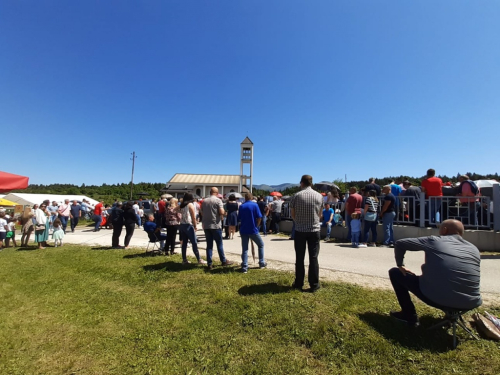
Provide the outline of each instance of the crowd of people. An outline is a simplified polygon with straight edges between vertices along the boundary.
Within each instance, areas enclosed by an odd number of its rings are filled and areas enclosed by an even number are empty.
[[[164,196],[157,202],[152,201],[152,212],[143,223],[137,202],[115,202],[111,208],[100,202],[93,208],[94,215],[100,215],[113,226],[112,247],[120,248],[119,241],[123,226],[125,230],[124,248],[128,247],[136,227],[142,226],[153,241],[160,241],[162,250],[168,255],[175,254],[176,235],[180,232],[182,263],[188,265],[187,250],[189,241],[198,263],[213,269],[213,248],[215,243],[222,266],[234,265],[225,257],[222,233],[225,220],[228,228],[226,238],[234,239],[235,230],[239,229],[242,249],[241,260],[241,273],[247,273],[249,244],[258,248],[259,268],[265,268],[264,242],[260,234],[267,235],[266,218],[270,217],[272,221],[271,232],[278,233],[282,202],[277,196],[268,204],[263,197],[254,198],[251,193],[245,193],[244,202],[239,202],[231,195],[225,205],[219,197],[218,188],[212,187],[209,196],[200,203],[190,193],[186,193],[181,200]],[[413,293],[428,305],[447,311],[451,309],[465,311],[480,306],[482,302],[479,288],[480,276],[480,257],[478,248],[462,238],[464,230],[463,224],[456,220],[443,220],[438,236],[405,239],[394,242],[396,267],[389,270],[389,277],[402,310],[390,312],[392,317],[414,327],[419,325],[418,317],[409,293]],[[291,197],[289,204],[294,225],[293,236],[296,257],[295,268],[295,278],[292,288],[313,293],[320,289],[319,266],[320,234],[322,226],[327,228],[327,240],[336,215],[331,206],[342,198],[334,192],[329,193],[326,203],[323,195],[312,189],[312,176],[303,175],[300,182],[300,191]],[[348,198],[345,202],[345,219],[349,238],[355,247],[371,245],[376,241],[376,220],[380,214],[384,227],[384,245],[388,246],[394,243],[392,224],[398,210],[393,188],[393,184],[379,187],[373,178],[364,189],[364,198],[354,187],[350,189]],[[66,200],[63,204],[44,202],[39,206],[26,207],[19,219],[22,229],[21,246],[27,245],[32,231],[41,250],[46,246],[50,228],[56,245],[62,246],[69,220],[73,231],[84,210],[79,202]],[[422,267],[422,276],[417,276],[404,266],[405,251],[425,251],[425,263]],[[0,239],[8,245],[10,239],[15,245],[15,219],[0,210]],[[473,185],[466,186],[468,176],[463,176],[460,192],[465,204],[475,204],[476,191]],[[430,196],[439,193],[440,182],[434,176],[434,170],[429,170],[427,182],[422,183],[422,190]],[[200,223],[206,238],[206,261],[200,257],[196,233]],[[305,268],[304,261],[307,250],[309,259],[308,289],[304,290]],[[96,231],[103,220],[96,218]],[[405,182],[406,191],[414,190]],[[372,242],[368,242],[368,234],[372,232]],[[383,200],[377,199],[383,193]]]

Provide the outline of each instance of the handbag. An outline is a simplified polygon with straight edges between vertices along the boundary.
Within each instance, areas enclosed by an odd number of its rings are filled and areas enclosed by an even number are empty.
[[[35,230],[37,231],[41,231],[46,229],[46,226],[43,224],[38,224],[35,226]]]
[[[376,221],[377,217],[377,213],[375,212],[366,212],[364,216],[364,219],[367,221]]]

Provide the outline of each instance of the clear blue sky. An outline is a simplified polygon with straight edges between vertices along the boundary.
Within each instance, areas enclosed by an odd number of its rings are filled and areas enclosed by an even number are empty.
[[[137,151],[135,181],[164,182],[177,172],[226,174],[239,174],[239,143],[248,135],[255,144],[254,182],[271,184],[298,182],[301,174],[308,173],[317,181],[346,177],[351,180],[402,174],[421,177],[430,166],[440,174],[454,175],[458,172],[498,173],[500,126],[500,1],[372,1],[290,1],[215,1],[0,1],[0,126],[2,130],[3,156],[0,170],[29,176],[31,183],[58,183],[93,184],[130,182],[130,152]]]

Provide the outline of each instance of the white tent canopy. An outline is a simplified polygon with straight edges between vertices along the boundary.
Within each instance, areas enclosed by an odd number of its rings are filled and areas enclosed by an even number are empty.
[[[93,205],[97,205],[98,201],[83,195],[70,195],[48,194],[40,194],[18,193],[11,193],[6,195],[5,195],[4,199],[6,199],[16,203],[20,205],[30,205],[39,204],[46,200],[50,200],[50,202],[56,201],[59,204],[63,203],[65,199],[69,199],[71,201],[76,200],[81,202],[84,198]]]

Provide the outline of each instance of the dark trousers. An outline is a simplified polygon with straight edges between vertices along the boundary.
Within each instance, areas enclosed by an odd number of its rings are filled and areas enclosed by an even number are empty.
[[[395,292],[402,311],[407,316],[416,315],[416,310],[409,293],[410,291],[421,300],[428,305],[442,310],[447,309],[431,301],[426,297],[422,293],[419,286],[419,277],[414,274],[406,273],[406,276],[396,267],[389,270],[389,277]]]
[[[112,245],[112,247],[118,247],[119,245],[119,238],[121,234],[123,225],[116,224],[114,225],[113,226]]]
[[[128,246],[133,235],[136,223],[127,223],[126,225],[125,223],[126,234],[124,242],[125,247],[126,246]]]
[[[281,215],[280,213],[272,212],[272,229],[273,233],[277,234],[279,231],[279,223],[281,220]]]
[[[306,250],[306,244],[309,256],[309,262],[308,279],[311,290],[317,289],[320,287],[319,282],[319,267],[318,258],[320,246],[320,232],[303,232],[295,231],[294,244],[296,256],[295,273],[295,279],[294,286],[298,288],[302,288],[304,283],[305,273],[305,269],[304,262]]]
[[[78,217],[75,217],[71,218],[71,231],[73,232],[76,226],[78,225],[79,219]]]
[[[177,233],[179,226],[175,225],[167,225],[166,228],[167,232],[165,248],[164,252],[168,253],[168,252],[172,253],[174,252]]]
[[[62,227],[65,234],[66,232],[67,225],[69,217],[70,216],[64,216],[60,215],[60,217],[59,217],[61,221],[62,225]]]

